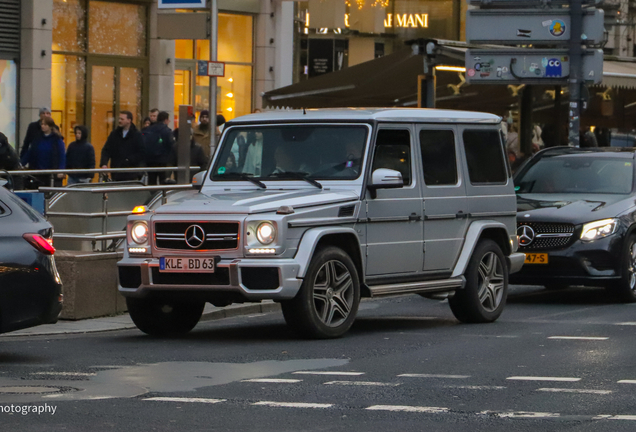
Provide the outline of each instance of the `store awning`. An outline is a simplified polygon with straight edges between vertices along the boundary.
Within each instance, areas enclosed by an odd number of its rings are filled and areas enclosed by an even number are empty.
[[[618,88],[636,89],[636,63],[624,61],[611,61],[605,60],[603,67],[603,78],[602,85],[607,87]]]

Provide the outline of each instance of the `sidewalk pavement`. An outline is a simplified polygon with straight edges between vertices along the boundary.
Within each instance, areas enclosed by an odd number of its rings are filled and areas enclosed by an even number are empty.
[[[54,324],[43,325],[7,333],[0,335],[0,338],[5,337],[44,336],[50,335],[77,334],[119,330],[136,328],[132,320],[128,314],[124,314],[118,316],[97,318],[73,321],[67,320],[61,320]],[[201,321],[207,321],[240,316],[280,311],[280,305],[271,301],[264,301],[260,303],[236,304],[225,307],[216,307],[208,303],[205,307]]]

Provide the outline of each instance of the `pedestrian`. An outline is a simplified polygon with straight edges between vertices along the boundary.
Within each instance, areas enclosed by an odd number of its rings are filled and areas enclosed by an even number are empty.
[[[102,150],[100,164],[101,168],[106,169],[109,162],[111,168],[133,168],[140,167],[144,160],[144,147],[143,136],[137,129],[133,122],[133,116],[131,112],[127,111],[121,111],[118,120],[118,126],[109,136]],[[135,172],[133,173],[111,173],[112,179],[116,181],[137,180],[140,178],[140,174]]]
[[[218,145],[226,120],[224,116],[221,114],[217,114],[216,121],[215,142],[215,146]]]
[[[598,147],[598,143],[596,138],[594,134],[589,127],[582,127],[581,130],[579,139],[580,139],[579,147],[584,148],[589,148]]]
[[[190,138],[190,166],[197,166],[201,168],[197,171],[192,173],[195,174],[206,169],[209,161],[209,157],[205,156],[204,147],[195,141],[193,133],[191,131]],[[178,129],[174,131],[176,135],[172,153],[171,154],[170,163],[174,166],[178,166]]]
[[[68,146],[66,154],[66,169],[94,169],[96,164],[95,161],[95,154],[93,146],[88,141],[88,131],[85,126],[77,125],[74,130],[76,140]],[[95,175],[87,173],[85,174],[69,174],[68,181],[68,185],[80,183],[90,183]]]
[[[21,158],[21,164],[32,170],[42,170],[65,169],[66,165],[65,148],[62,138],[55,130],[55,123],[53,119],[45,116],[41,123],[42,136],[30,144],[27,151]],[[34,176],[41,186],[46,186],[50,185],[51,175],[38,175]],[[54,187],[61,187],[64,174],[58,174],[54,179]]]
[[[515,129],[513,123],[508,123],[508,129],[506,145],[506,151],[513,151],[517,157],[521,157],[519,138],[518,134]]]
[[[208,110],[202,110],[199,116],[199,124],[194,126],[193,137],[194,141],[200,145],[205,155],[205,157],[209,159],[210,155],[210,143],[211,145],[210,136],[210,119]]]
[[[39,111],[39,119],[29,124],[26,133],[24,141],[22,147],[20,151],[20,158],[27,152],[30,145],[34,142],[40,139],[42,135],[42,131],[41,126],[43,120],[47,117],[51,118],[51,110],[47,107],[42,107]]]
[[[141,130],[142,131],[148,127],[152,125],[152,121],[149,116],[143,119]]]
[[[13,171],[22,169],[21,168],[20,160],[17,153],[10,144],[6,135],[0,132],[0,170]],[[22,176],[16,176],[11,178],[10,179],[9,188],[16,190],[22,189],[23,181]]]
[[[157,122],[145,130],[143,134],[144,142],[146,167],[167,167],[173,151],[174,139],[172,131],[168,126],[170,122],[168,112],[160,111],[157,117]],[[148,172],[148,185],[166,184],[166,177],[169,175],[165,172]]]
[[[157,122],[157,118],[159,113],[159,109],[158,108],[154,108],[149,111],[149,115],[148,117],[150,120],[151,125]]]

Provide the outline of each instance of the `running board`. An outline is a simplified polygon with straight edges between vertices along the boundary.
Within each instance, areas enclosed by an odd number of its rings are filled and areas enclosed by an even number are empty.
[[[370,286],[368,287],[371,293],[372,297],[376,297],[402,294],[450,291],[463,288],[465,284],[465,278],[463,277],[438,280],[403,283]]]

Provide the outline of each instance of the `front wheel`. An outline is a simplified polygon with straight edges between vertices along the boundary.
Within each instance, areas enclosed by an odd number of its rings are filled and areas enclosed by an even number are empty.
[[[352,259],[341,249],[334,247],[327,247],[317,251],[312,259],[300,289],[295,298],[281,303],[283,314],[288,325],[304,336],[314,338],[334,338],[342,336],[351,326],[356,316],[360,299],[360,287],[358,275]]]
[[[141,331],[149,335],[156,336],[161,336],[169,334],[183,334],[187,333],[193,329],[199,321],[202,315],[205,304],[204,302],[179,302],[156,300],[130,298],[126,298],[127,307],[132,320]]]
[[[470,260],[465,273],[466,285],[464,289],[457,290],[455,294],[449,301],[452,312],[458,320],[468,323],[483,323],[495,321],[501,314],[506,303],[508,288],[508,268],[503,254],[499,246],[493,240],[482,240],[477,245]]]
[[[625,245],[623,250],[622,265],[622,277],[616,284],[610,287],[611,290],[621,301],[631,303],[636,302],[636,235],[630,235],[625,241]]]

